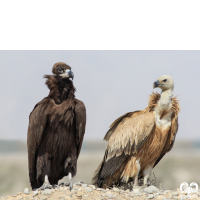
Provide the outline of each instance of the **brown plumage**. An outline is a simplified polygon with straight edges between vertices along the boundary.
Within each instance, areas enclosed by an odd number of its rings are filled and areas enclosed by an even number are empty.
[[[135,187],[138,183],[138,178],[144,177],[144,184],[146,184],[152,168],[156,166],[163,156],[172,149],[178,129],[178,115],[180,110],[178,101],[176,97],[172,97],[173,85],[173,81],[170,77],[165,75],[159,78],[159,85],[155,86],[162,88],[162,94],[154,93],[150,97],[148,107],[141,111],[130,112],[115,120],[110,127],[104,138],[108,143],[103,160],[95,172],[92,181],[96,186],[105,188],[120,182],[127,182],[134,179]]]
[[[68,175],[69,171],[74,176],[77,170],[77,160],[80,152],[85,131],[86,119],[86,112],[85,105],[79,100],[74,97],[75,89],[72,81],[68,78],[73,78],[73,74],[70,67],[64,63],[56,63],[53,67],[52,71],[54,75],[46,75],[45,78],[47,79],[46,84],[50,90],[49,95],[37,104],[34,108],[29,117],[29,123],[27,137],[28,154],[29,176],[32,189],[39,188],[44,182],[45,175],[48,175],[50,184],[58,184],[58,180],[59,180]],[[68,69],[68,74],[65,73]]]

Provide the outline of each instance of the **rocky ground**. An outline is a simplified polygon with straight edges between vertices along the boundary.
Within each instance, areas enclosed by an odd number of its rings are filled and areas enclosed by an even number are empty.
[[[156,187],[152,185],[148,187],[138,187],[133,189],[132,191],[128,190],[123,190],[118,188],[104,189],[97,188],[93,185],[89,185],[82,183],[77,183],[73,185],[73,188],[70,192],[69,187],[63,186],[65,187],[59,187],[52,189],[47,189],[40,191],[29,191],[29,189],[25,188],[23,193],[19,192],[18,194],[13,196],[1,197],[1,199],[12,200],[69,200],[67,199],[75,200],[79,199],[92,200],[106,200],[113,199],[117,200],[126,199],[130,200],[141,199],[156,199],[161,200],[174,199],[178,199],[182,200],[187,199],[200,199],[200,191],[194,194],[193,193],[193,197],[187,198],[186,194],[180,192],[180,189],[172,190],[160,190]]]

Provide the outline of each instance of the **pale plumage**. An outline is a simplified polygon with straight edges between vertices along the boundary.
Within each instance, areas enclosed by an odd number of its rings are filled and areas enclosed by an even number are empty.
[[[114,121],[104,138],[108,143],[103,161],[95,172],[93,179],[93,183],[99,187],[108,187],[119,181],[128,182],[130,178],[133,178],[135,185],[137,185],[138,177],[143,177],[145,185],[152,169],[168,151],[170,151],[174,143],[175,137],[178,130],[178,114],[180,109],[177,98],[172,96],[174,86],[172,78],[166,75],[159,78],[154,84],[155,87],[160,87],[162,91],[161,95],[157,93],[153,93],[150,97],[148,107],[141,111],[131,112],[124,115]]]

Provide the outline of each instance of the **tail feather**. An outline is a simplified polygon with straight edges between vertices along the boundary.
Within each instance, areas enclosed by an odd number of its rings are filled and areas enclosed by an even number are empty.
[[[92,180],[92,184],[98,186],[96,187],[101,187],[102,184],[103,186],[103,182],[99,180],[100,175],[103,165],[104,161],[101,162],[101,163],[94,173]]]

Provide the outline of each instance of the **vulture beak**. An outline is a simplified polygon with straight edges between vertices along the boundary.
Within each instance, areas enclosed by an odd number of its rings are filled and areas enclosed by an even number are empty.
[[[160,83],[158,79],[157,81],[153,83],[153,88],[159,87]]]
[[[74,73],[71,71],[70,70],[67,74],[66,72],[61,75],[61,76],[65,77],[72,78],[73,81],[74,77]]]
[[[69,71],[67,75],[67,77],[72,78],[72,81],[74,77],[74,73],[71,71]]]

